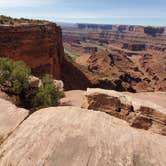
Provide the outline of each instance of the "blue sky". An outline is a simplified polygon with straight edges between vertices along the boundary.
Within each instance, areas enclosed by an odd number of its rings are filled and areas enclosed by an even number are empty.
[[[77,22],[94,23],[117,24],[122,24],[157,25],[166,25],[166,0],[0,0],[0,14],[7,15],[15,17],[38,18],[43,19],[48,19],[53,21],[70,22]]]

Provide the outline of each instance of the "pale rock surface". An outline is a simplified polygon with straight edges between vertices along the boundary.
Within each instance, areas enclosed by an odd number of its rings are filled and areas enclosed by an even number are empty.
[[[110,116],[105,113],[85,110],[74,107],[56,107],[54,108],[49,108],[40,110],[34,113],[26,120],[19,127],[1,146],[0,151],[0,165],[3,166],[166,166],[166,141],[165,137],[157,134],[150,134],[149,132],[132,128],[124,121]]]
[[[86,91],[80,90],[73,90],[69,91],[65,91],[65,97],[60,100],[61,106],[72,106],[83,107],[81,106],[85,103],[86,99],[86,96],[85,98]]]
[[[30,86],[33,88],[37,88],[41,86],[41,81],[38,77],[32,76],[30,76],[28,81],[29,81]]]
[[[59,80],[53,80],[54,86],[55,88],[61,91],[63,91],[64,87],[64,85],[63,81]]]
[[[143,129],[151,131],[157,133],[161,134],[166,135],[166,108],[162,104],[158,104],[157,100],[156,99],[156,104],[152,98],[148,97],[147,98],[145,94],[143,99],[143,95],[119,92],[111,90],[95,89],[88,89],[86,95],[88,103],[86,106],[86,108],[95,110],[105,112],[111,115],[127,121],[128,121],[131,126],[134,127]],[[158,93],[158,99],[159,101],[162,97]],[[163,93],[162,94],[162,96],[166,96]],[[154,98],[157,99],[157,96]],[[137,97],[140,96],[142,97]]]
[[[29,114],[29,111],[24,109],[18,108],[14,105],[7,101],[6,100],[0,99],[0,144],[17,128],[24,120]]]
[[[33,88],[37,88],[41,86],[42,84],[41,78],[40,80],[39,78],[34,76],[30,76],[28,81],[29,81],[30,86]],[[59,90],[63,91],[64,87],[63,81],[59,80],[53,80],[54,88]]]

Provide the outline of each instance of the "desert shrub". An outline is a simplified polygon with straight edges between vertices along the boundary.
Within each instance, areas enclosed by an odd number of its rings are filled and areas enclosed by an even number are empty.
[[[41,81],[41,86],[34,88],[31,87],[29,82],[29,78],[31,74],[31,70],[30,69],[24,62],[20,61],[13,61],[9,59],[5,58],[0,58],[0,88],[6,92],[6,93],[14,95],[18,97],[21,102],[21,106],[22,106],[29,109],[35,110],[39,108],[42,108],[51,106],[55,106],[59,104],[59,100],[63,97],[63,92],[62,92],[55,88],[53,81],[53,80],[50,75],[49,77],[48,75],[43,77]]]
[[[0,15],[0,24],[12,25],[17,24],[27,23],[34,24],[39,24],[48,22],[49,21],[41,20],[36,20],[23,18],[17,19],[19,18],[14,18],[2,15]]]
[[[8,93],[19,95],[26,89],[28,88],[28,79],[31,73],[31,71],[29,67],[23,62],[21,61],[17,61],[15,62],[6,58],[0,58],[0,84],[5,87]]]
[[[32,99],[32,102],[33,108],[41,108],[51,106],[55,106],[59,104],[59,100],[64,96],[63,92],[58,90],[59,89],[56,89],[54,85],[53,80],[49,75],[47,75],[42,78],[42,84],[38,89],[36,92],[36,93]]]

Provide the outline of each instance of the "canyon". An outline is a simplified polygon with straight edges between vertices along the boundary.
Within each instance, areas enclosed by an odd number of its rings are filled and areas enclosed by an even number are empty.
[[[40,21],[27,23],[26,20],[22,23],[17,23],[13,25],[3,24],[0,25],[0,57],[7,57],[16,60],[22,60],[28,64],[31,67],[33,74],[40,77],[45,74],[50,74],[56,79],[62,79],[64,82],[66,90],[74,90],[79,89],[84,90],[88,87],[97,87],[107,89],[113,89],[119,91],[141,92],[144,91],[166,91],[166,53],[165,49],[166,29],[165,27],[152,27],[116,25],[79,24],[71,26],[66,26],[61,28],[54,23],[46,21]]]
[[[150,27],[152,26],[145,27],[141,26],[117,25],[84,24],[83,24],[75,24],[71,27],[63,26],[63,36],[65,51],[68,56],[72,58],[74,62],[78,64],[82,70],[82,71],[91,82],[91,87],[98,87],[106,89],[112,89],[120,91],[142,92],[143,91],[166,91],[166,53],[165,49],[166,47],[165,43],[166,39],[166,27]]]
[[[4,21],[0,21],[0,57],[6,57],[15,60],[21,60],[31,67],[33,75],[38,77],[31,76],[31,86],[39,86],[41,80],[39,78],[45,74],[49,74],[53,76],[55,85],[63,90],[63,82],[65,95],[60,101],[59,106],[40,109],[34,111],[17,107],[14,103],[12,96],[0,90],[0,166],[38,166],[42,165],[53,166],[113,166],[166,166],[166,160],[166,79],[166,27],[151,27],[120,25],[73,24],[62,26],[62,29],[54,23],[47,21],[20,19],[22,20],[7,18],[5,17]]]

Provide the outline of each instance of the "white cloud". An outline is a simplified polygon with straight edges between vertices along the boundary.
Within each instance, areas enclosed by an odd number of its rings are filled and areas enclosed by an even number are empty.
[[[1,10],[3,8],[8,8],[23,7],[30,7],[41,6],[41,5],[43,6],[51,3],[51,0],[0,0],[0,6]],[[58,0],[54,0],[55,2]]]

